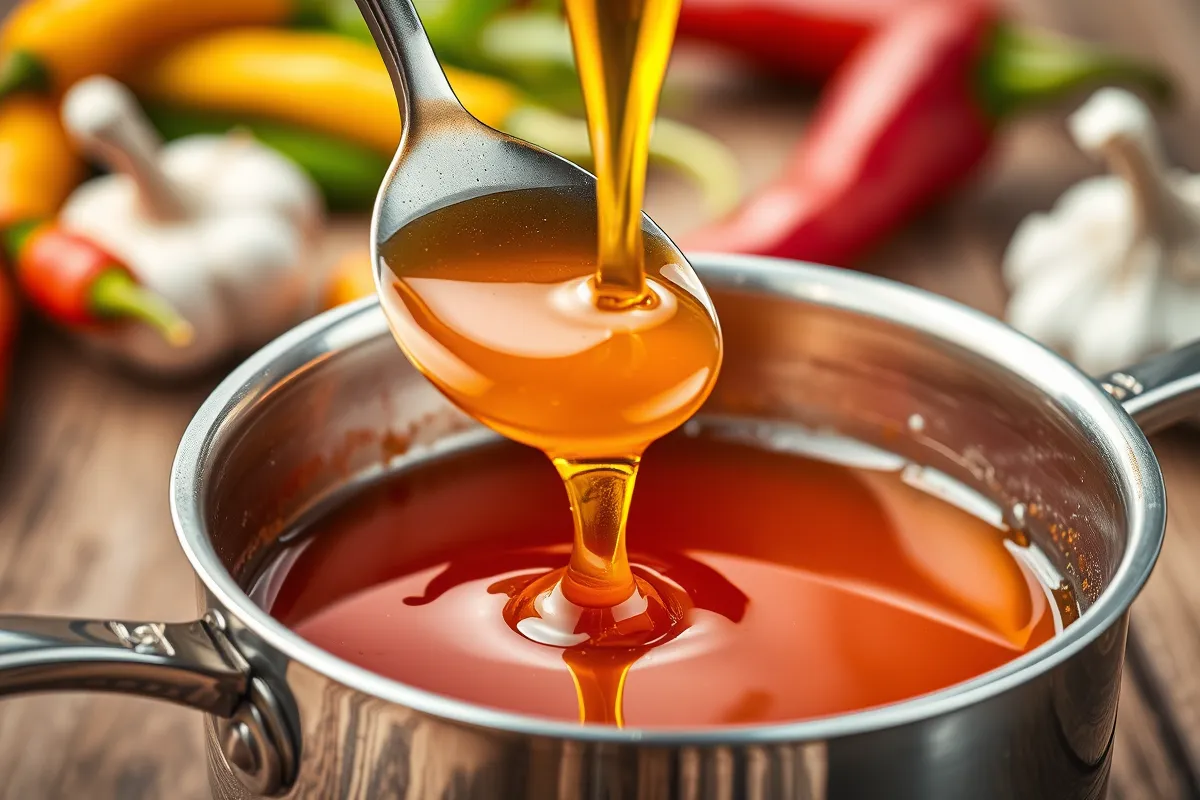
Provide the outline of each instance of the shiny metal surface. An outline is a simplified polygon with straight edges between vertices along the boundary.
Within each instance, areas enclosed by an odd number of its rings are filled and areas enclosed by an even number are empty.
[[[21,693],[77,689],[139,695],[165,700],[221,716],[231,715],[248,688],[249,668],[234,650],[222,648],[218,640],[223,635],[205,620],[187,623],[132,622],[12,616],[0,616],[0,696]]]
[[[271,688],[260,678],[252,676],[248,662],[226,637],[224,619],[218,611],[211,611],[198,621],[185,623],[138,622],[25,616],[0,616],[0,696],[49,691],[100,691],[164,700],[212,714],[223,731],[222,750],[238,770],[242,783],[268,798],[291,786],[296,770],[296,744],[288,717]]]
[[[1065,574],[1083,559],[1089,565],[1081,620],[1054,641],[992,673],[928,697],[835,718],[753,728],[667,731],[580,727],[476,707],[393,683],[334,658],[290,633],[248,601],[239,580],[253,573],[277,536],[349,488],[420,459],[477,431],[414,372],[394,348],[378,309],[369,302],[331,313],[294,331],[247,363],[213,394],[188,430],[176,459],[173,500],[180,537],[204,583],[208,604],[228,611],[232,639],[284,677],[298,711],[302,755],[294,797],[646,798],[735,797],[826,798],[1100,798],[1106,784],[1129,605],[1148,574],[1160,547],[1164,521],[1162,480],[1143,434],[1110,398],[1070,365],[996,321],[947,301],[868,276],[783,262],[716,256],[696,259],[722,317],[729,357],[707,412],[784,420],[842,431],[938,467],[1004,503],[1039,508],[1043,524],[1074,525],[1079,535],[1054,541],[1040,529],[1032,532]],[[213,784],[219,798],[253,798],[215,758]]]
[[[387,240],[403,225],[434,210],[473,197],[509,189],[589,185],[595,179],[575,164],[481,124],[460,105],[434,54],[411,0],[359,0],[359,5],[391,74],[404,122],[401,142],[378,195],[372,222],[372,240],[375,246]]]
[[[295,780],[297,765],[296,743],[286,722],[286,715],[270,686],[262,678],[252,678],[247,696],[229,718],[214,720],[219,752],[242,787],[260,797],[280,797],[291,788]]]
[[[550,187],[594,187],[595,177],[566,159],[484,125],[466,111],[456,97],[435,56],[411,0],[357,0],[392,77],[403,119],[403,132],[398,151],[384,179],[374,207],[371,236],[377,281],[384,266],[378,257],[378,248],[405,224],[440,208],[475,197],[510,190]],[[666,237],[644,214],[643,227],[653,236]]]
[[[181,543],[199,578],[205,624],[153,626],[0,618],[0,692],[69,689],[117,690],[159,696],[209,710],[206,722],[213,793],[216,798],[536,798],[594,800],[717,798],[989,800],[1100,798],[1107,782],[1129,608],[1161,547],[1165,516],[1162,478],[1142,431],[1111,397],[1061,359],[990,318],[939,298],[861,274],[764,259],[710,256],[695,259],[721,316],[728,351],[724,371],[705,412],[836,430],[931,465],[1032,519],[1030,534],[1062,573],[1073,576],[1085,611],[1061,636],[999,669],[936,694],[843,716],[782,725],[702,730],[645,730],[579,726],[480,708],[393,682],[337,659],[279,625],[252,600],[246,588],[278,539],[361,485],[486,433],[456,411],[407,364],[392,342],[378,308],[368,301],[315,318],[265,348],[223,382],[198,412],[180,444],[172,475],[172,510]],[[1129,408],[1150,426],[1189,415],[1197,385],[1188,351],[1126,371]]]

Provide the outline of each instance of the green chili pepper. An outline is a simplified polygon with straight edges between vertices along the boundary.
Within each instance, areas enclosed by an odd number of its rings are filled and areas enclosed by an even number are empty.
[[[481,29],[494,15],[510,6],[509,0],[416,0],[415,4],[420,14],[425,30],[439,57],[458,63],[469,56]],[[369,42],[373,41],[370,31],[354,0],[324,0],[323,26],[348,36]]]

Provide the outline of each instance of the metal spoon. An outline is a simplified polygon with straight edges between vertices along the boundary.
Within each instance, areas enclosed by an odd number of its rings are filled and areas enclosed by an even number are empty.
[[[475,197],[516,189],[586,187],[594,193],[595,179],[590,173],[561,157],[486,126],[470,115],[457,99],[437,59],[411,0],[356,0],[391,73],[403,120],[401,143],[377,197],[372,220],[372,252],[377,282],[384,267],[378,248],[406,224],[437,209]],[[646,216],[646,234],[670,241]],[[679,264],[687,264],[680,253]],[[691,273],[695,286],[700,281]]]
[[[388,67],[401,105],[403,129],[400,145],[377,198],[372,221],[372,253],[377,288],[397,342],[412,362],[455,403],[487,425],[513,439],[569,461],[636,457],[653,441],[679,426],[707,398],[719,369],[722,348],[715,311],[700,281],[677,247],[643,214],[648,300],[612,311],[596,303],[596,277],[586,262],[565,260],[550,267],[585,270],[566,279],[530,280],[529,269],[549,263],[531,250],[516,263],[512,281],[488,278],[482,291],[459,278],[478,267],[485,273],[497,268],[497,252],[518,253],[555,224],[575,226],[595,220],[596,178],[565,159],[481,124],[457,100],[409,0],[358,0]],[[562,194],[548,206],[519,204],[532,191]],[[445,215],[420,219],[461,203],[463,218]],[[421,240],[421,231],[441,224],[450,219],[433,239]],[[580,199],[594,209],[580,218]],[[430,329],[417,322],[414,312],[434,324]],[[466,351],[454,352],[463,339],[470,343]],[[501,194],[509,198],[492,205],[490,198]],[[511,217],[499,208],[521,208]]]

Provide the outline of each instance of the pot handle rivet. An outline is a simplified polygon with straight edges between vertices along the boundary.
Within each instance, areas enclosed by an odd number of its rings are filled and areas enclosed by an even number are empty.
[[[1100,377],[1097,382],[1103,390],[1119,402],[1147,434],[1156,432],[1174,423],[1194,416],[1200,396],[1200,342],[1194,342],[1175,350],[1152,356],[1139,363]]]
[[[264,764],[265,760],[261,748],[260,742],[250,724],[243,719],[237,719],[228,724],[222,736],[221,749],[229,764],[243,781],[252,780],[256,782],[265,771]]]
[[[1100,381],[1101,388],[1119,402],[1123,402],[1142,393],[1146,389],[1135,377],[1124,372],[1118,371],[1109,374]]]
[[[266,683],[257,678],[252,678],[249,693],[230,718],[216,720],[218,738],[223,756],[231,770],[244,787],[254,795],[266,797],[281,796],[290,788],[295,776],[296,752],[279,707]]]

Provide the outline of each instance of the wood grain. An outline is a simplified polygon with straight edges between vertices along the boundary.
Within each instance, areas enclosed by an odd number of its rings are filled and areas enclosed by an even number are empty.
[[[193,580],[171,532],[165,484],[177,439],[213,380],[181,388],[146,387],[91,363],[60,337],[35,325],[26,328],[0,460],[0,611],[182,620],[193,614]],[[1115,748],[1110,796],[1124,800],[1181,800],[1200,797],[1200,549],[1200,437],[1175,431],[1156,443],[1169,481],[1171,523],[1163,559],[1137,605]],[[208,796],[197,715],[148,701],[79,695],[23,698],[0,703],[0,798],[31,800],[68,798],[200,800]],[[866,267],[998,314],[1006,297],[996,269],[1004,244],[1024,213],[1049,207],[1062,190],[1097,167],[1073,149],[1061,128],[1062,108],[1036,115],[1001,131],[994,158],[974,186],[913,224],[865,262]],[[1182,78],[1178,105],[1165,124],[1172,159],[1200,169],[1200,5],[1193,0],[1015,0],[1014,13],[1023,19],[1163,60]],[[810,108],[805,92],[759,80],[708,80],[690,113],[681,114],[730,142],[739,151],[748,189],[767,181],[784,162]],[[682,232],[704,221],[690,186],[659,179],[652,186],[647,208],[668,231]],[[326,243],[322,263],[367,240],[362,220],[339,221]]]
[[[17,371],[17,392],[9,421],[0,488],[0,611],[112,617],[184,619],[195,613],[192,575],[175,541],[167,505],[166,481],[176,442],[207,387],[152,392],[89,365],[62,341],[40,330],[28,338]],[[197,715],[148,701],[78,695],[20,698],[0,705],[0,767],[4,796],[14,798],[201,798],[205,790]]]

